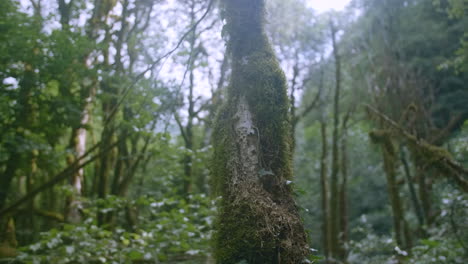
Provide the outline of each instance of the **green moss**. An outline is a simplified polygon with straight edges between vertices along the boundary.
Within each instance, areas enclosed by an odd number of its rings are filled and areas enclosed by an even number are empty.
[[[262,228],[256,225],[257,222],[256,217],[248,204],[241,204],[234,206],[225,202],[222,206],[217,225],[218,230],[215,236],[216,244],[215,257],[219,263],[228,264],[233,263],[237,263],[244,260],[250,263],[274,263],[275,254],[270,253],[276,251],[276,241],[259,236],[258,228]]]
[[[214,254],[218,263],[229,264],[244,261],[251,263],[299,263],[308,255],[309,251],[305,232],[288,186],[284,182],[292,177],[290,146],[291,142],[288,97],[285,77],[263,30],[264,0],[224,0],[227,24],[224,30],[229,34],[228,48],[232,58],[232,70],[227,101],[218,114],[214,128],[213,138],[214,154],[212,167],[213,181],[217,195],[223,196],[219,212],[214,239]],[[258,164],[253,165],[260,170],[257,175],[244,175],[238,144],[246,144],[239,139],[234,127],[238,121],[236,115],[239,105],[246,100],[255,130],[258,160]],[[260,171],[272,172],[266,176],[265,183]],[[231,181],[235,174],[236,182]]]
[[[229,154],[231,150],[230,147],[232,144],[232,137],[229,122],[231,114],[229,110],[230,108],[227,104],[221,107],[219,114],[218,113],[214,127],[214,131],[212,140],[214,148],[214,153],[211,167],[212,171],[211,183],[214,188],[215,195],[221,195],[226,192],[227,183],[228,181],[227,177],[229,173],[226,165],[228,160]]]

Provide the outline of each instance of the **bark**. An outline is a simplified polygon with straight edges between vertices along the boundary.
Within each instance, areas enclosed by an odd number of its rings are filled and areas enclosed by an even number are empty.
[[[15,223],[12,217],[7,216],[0,219],[0,258],[11,258],[16,256],[17,252],[16,248],[18,243],[16,239],[16,234]]]
[[[74,0],[70,0],[67,5],[66,0],[58,0],[58,5],[60,16],[60,22],[62,26],[62,28],[65,27],[69,26],[70,18],[71,20],[72,9],[74,2]]]
[[[291,140],[289,120],[289,108],[285,77],[279,66],[275,56],[265,34],[263,25],[265,8],[264,0],[224,0],[226,19],[225,31],[229,34],[228,47],[232,60],[232,72],[227,101],[219,113],[214,132],[214,149],[213,174],[216,187],[222,198],[215,236],[215,257],[218,263],[237,263],[244,260],[250,263],[301,263],[309,254],[306,235],[295,203],[291,194],[291,187],[288,181],[292,180],[291,159]]]
[[[190,193],[192,188],[192,166],[193,144],[194,137],[193,134],[193,123],[195,116],[195,110],[194,93],[194,73],[195,67],[194,62],[198,54],[197,53],[195,45],[196,37],[196,28],[194,28],[189,39],[190,49],[191,56],[189,64],[189,83],[188,106],[188,119],[187,123],[185,127],[185,147],[187,151],[184,156],[184,171],[185,177],[183,187],[184,194],[186,195]],[[191,24],[195,23],[195,3],[196,2],[192,1],[190,14],[191,20]]]
[[[19,154],[14,152],[10,152],[10,156],[6,164],[6,168],[2,175],[0,177],[0,209],[4,209],[6,201],[10,190],[10,186],[15,174],[18,165],[20,160],[19,155]]]
[[[327,175],[328,175],[327,166],[328,149],[327,136],[327,131],[326,124],[323,120],[321,123],[322,151],[321,158],[320,176],[321,194],[322,204],[321,202],[322,212],[322,241],[324,250],[324,254],[326,258],[325,263],[328,263],[331,256],[330,252],[331,246],[331,237],[329,223],[331,223],[329,208],[329,195]]]
[[[428,186],[427,179],[427,173],[420,161],[415,162],[416,166],[417,179],[419,187],[419,197],[421,201],[422,207],[422,211],[424,215],[424,219],[426,220],[426,224],[429,225],[431,224],[431,214],[432,208],[430,198],[430,186]]]
[[[86,147],[88,135],[87,126],[89,125],[91,117],[90,114],[94,93],[94,86],[89,86],[84,88],[85,92],[85,98],[82,99],[83,103],[80,123],[79,126],[72,131],[70,146],[73,151],[73,157],[69,158],[68,165],[72,165],[73,161],[84,155],[86,152]],[[65,209],[65,218],[67,222],[74,223],[79,223],[82,221],[80,210],[82,206],[79,197],[83,195],[84,179],[84,169],[82,168],[71,174],[70,183],[73,194],[67,198]]]
[[[38,233],[36,222],[36,218],[34,216],[34,212],[35,202],[32,198],[27,205],[27,216],[25,220],[28,231],[26,236],[29,241],[34,241]],[[33,184],[37,175],[37,158],[39,154],[38,150],[33,150],[31,154],[30,160],[30,170],[26,177],[26,194],[31,192],[33,189]]]
[[[296,123],[297,125],[296,118],[296,99],[295,95],[298,76],[299,76],[299,70],[297,63],[298,65],[297,61],[296,63],[293,67],[293,76],[291,81],[290,94],[290,117],[292,118],[291,127],[291,135],[292,141],[291,146],[292,150],[291,151],[292,155],[294,155],[295,146],[296,142],[295,133],[296,135]],[[297,60],[297,55],[296,58]]]
[[[112,146],[115,146],[116,128],[115,119],[115,115],[112,114],[117,104],[117,89],[116,84],[112,83],[108,80],[102,81],[103,92],[107,93],[110,98],[105,99],[102,105],[104,115],[110,119],[105,118],[103,130],[101,134],[101,141],[100,146],[101,150],[107,149]],[[117,149],[113,148],[108,153],[102,152],[102,155],[99,160],[99,171],[97,171],[97,185],[98,183],[97,193],[99,199],[105,199],[109,193],[111,174],[115,165],[115,162],[118,156]],[[99,210],[97,217],[98,225],[104,225],[108,220],[109,214],[103,213]]]
[[[70,148],[74,153],[66,159],[69,166],[77,159],[83,155],[86,151],[88,132],[86,128],[90,122],[91,116],[90,114],[95,92],[95,82],[89,85],[85,85],[83,80],[79,80],[82,84],[81,89],[80,122],[73,127],[70,140]],[[80,209],[82,206],[79,197],[83,194],[84,178],[84,169],[80,169],[71,175],[69,180],[73,194],[67,198],[65,205],[65,221],[72,223],[78,223],[82,221],[81,216]],[[74,0],[67,1],[68,3],[64,0],[57,0],[58,4],[58,9],[60,16],[60,22],[64,31],[69,31],[69,25],[75,2]],[[61,91],[66,96],[71,96],[69,89],[74,81],[72,78],[67,78],[61,81]],[[89,54],[84,57],[82,62],[83,67],[87,68],[86,59]],[[69,69],[67,74],[74,75],[74,73]],[[89,26],[92,28],[95,24],[89,22]]]
[[[393,224],[396,243],[401,249],[410,250],[411,246],[411,240],[408,227],[404,215],[403,203],[399,193],[399,190],[397,180],[397,154],[394,146],[387,131],[373,131],[370,135],[373,142],[381,145],[384,165],[384,169],[386,176],[388,192],[392,211]]]
[[[410,193],[411,200],[415,211],[415,214],[417,217],[421,229],[425,222],[424,217],[423,210],[420,204],[415,187],[414,188],[413,180],[411,176],[410,168],[407,160],[406,159],[404,149],[400,149],[400,158],[403,165],[404,170],[406,178],[406,179]]]
[[[101,148],[105,149],[114,144],[117,140],[116,130],[117,126],[116,121],[116,115],[120,112],[119,107],[122,102],[119,96],[122,96],[122,88],[119,82],[124,74],[121,52],[125,41],[124,37],[127,30],[127,23],[129,2],[126,0],[122,2],[122,13],[121,17],[122,25],[117,34],[117,39],[115,43],[116,50],[115,63],[111,64],[109,60],[109,47],[111,46],[112,38],[110,28],[106,26],[104,28],[105,32],[105,36],[103,41],[106,45],[102,51],[103,59],[103,70],[109,72],[113,70],[115,71],[113,78],[108,77],[103,79],[101,82],[102,91],[109,97],[103,100],[102,106],[102,110],[104,114],[103,123],[103,130],[101,134]],[[105,199],[109,192],[111,177],[114,167],[119,156],[118,149],[112,149],[110,152],[102,156],[99,161],[100,165],[98,173],[98,198]],[[103,19],[105,21],[116,2],[103,1],[95,9],[93,16],[99,20]],[[107,213],[103,213],[99,211],[97,217],[98,225],[102,225],[108,223],[111,219],[111,215]]]
[[[348,254],[346,246],[349,238],[348,229],[348,202],[347,198],[348,178],[348,173],[347,138],[347,123],[349,115],[347,115],[343,122],[342,128],[341,149],[341,173],[342,177],[341,182],[339,194],[339,200],[340,222],[340,253],[339,258],[345,263],[347,263],[347,258]]]
[[[333,258],[338,258],[340,250],[340,236],[339,238],[340,226],[339,189],[339,178],[338,180],[340,164],[339,163],[339,139],[340,105],[341,75],[341,68],[340,57],[338,53],[336,38],[336,29],[332,21],[330,22],[331,34],[333,49],[333,54],[335,61],[335,84],[333,122],[332,149],[332,166],[331,171],[330,194],[330,203],[331,227],[330,226],[331,234],[331,254]]]
[[[98,198],[105,199],[109,192],[109,182],[113,166],[117,155],[117,152],[114,147],[109,153],[102,152],[102,155],[99,160],[100,166],[98,173]],[[102,133],[101,140],[101,148],[104,149],[108,148],[114,145],[114,131],[113,124],[108,124],[104,129]],[[108,214],[98,212],[97,218],[99,226],[105,224],[108,219]]]

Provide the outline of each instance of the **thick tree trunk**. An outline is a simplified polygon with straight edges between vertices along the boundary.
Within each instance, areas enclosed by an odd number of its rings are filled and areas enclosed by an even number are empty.
[[[215,257],[218,263],[228,264],[243,261],[250,263],[301,263],[309,253],[306,235],[295,203],[292,197],[290,182],[292,177],[290,149],[291,145],[288,97],[286,93],[286,81],[263,29],[265,6],[264,0],[225,0],[224,4],[227,23],[225,29],[229,35],[228,48],[232,58],[232,74],[227,103],[222,108],[215,127],[214,138],[214,146],[215,150],[213,171],[218,190],[222,197],[215,238]]]

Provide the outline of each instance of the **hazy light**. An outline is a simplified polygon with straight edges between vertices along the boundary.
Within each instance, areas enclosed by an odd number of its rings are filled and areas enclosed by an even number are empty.
[[[343,10],[345,7],[350,1],[351,0],[307,0],[307,2],[308,6],[313,8],[314,9],[319,12],[325,12],[333,9],[339,11]]]

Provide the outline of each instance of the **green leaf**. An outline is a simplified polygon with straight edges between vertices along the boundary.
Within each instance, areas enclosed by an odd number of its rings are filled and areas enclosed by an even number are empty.
[[[143,258],[143,253],[140,252],[135,250],[132,250],[128,255],[131,260],[137,260]]]
[[[433,240],[428,239],[425,239],[421,240],[421,243],[424,245],[431,247],[431,248],[436,247],[441,244],[440,243],[440,242]]]

